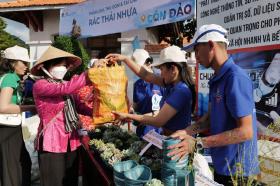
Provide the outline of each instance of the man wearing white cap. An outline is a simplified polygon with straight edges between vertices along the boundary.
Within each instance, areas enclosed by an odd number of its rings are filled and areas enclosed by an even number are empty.
[[[196,33],[191,44],[184,49],[189,50],[194,50],[197,62],[207,68],[211,67],[216,72],[209,82],[210,87],[209,98],[209,106],[208,113],[205,115],[195,124],[183,130],[178,131],[171,135],[173,138],[180,138],[183,142],[173,146],[174,150],[169,155],[175,157],[181,157],[191,152],[196,148],[210,148],[214,167],[214,179],[219,183],[226,185],[233,185],[234,182],[240,185],[246,185],[249,176],[255,175],[259,173],[258,157],[257,152],[257,133],[255,109],[253,94],[253,85],[247,73],[234,63],[233,59],[228,57],[227,52],[228,39],[227,38],[227,31],[221,26],[214,24],[201,26]],[[210,136],[201,138],[193,138],[192,135],[208,130],[210,130]],[[231,181],[236,178],[238,180]]]

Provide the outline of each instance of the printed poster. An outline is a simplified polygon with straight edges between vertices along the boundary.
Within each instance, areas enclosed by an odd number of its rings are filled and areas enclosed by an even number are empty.
[[[230,0],[226,1],[222,0],[197,0],[197,19],[198,27],[205,24],[219,24],[228,30],[228,38],[230,42],[228,49],[229,55],[233,57],[234,61],[240,66],[247,71],[253,82],[254,86],[254,97],[256,108],[257,123],[259,134],[272,137],[272,140],[280,140],[280,116],[279,91],[280,69],[280,0]],[[199,68],[198,89],[198,113],[201,117],[207,110],[208,100],[208,91],[205,87],[214,70]]]

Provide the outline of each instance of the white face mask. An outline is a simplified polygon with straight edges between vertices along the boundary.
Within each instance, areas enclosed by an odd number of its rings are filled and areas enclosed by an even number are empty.
[[[58,67],[53,67],[49,72],[53,77],[53,78],[62,80],[67,72],[67,68],[64,66],[56,66]]]

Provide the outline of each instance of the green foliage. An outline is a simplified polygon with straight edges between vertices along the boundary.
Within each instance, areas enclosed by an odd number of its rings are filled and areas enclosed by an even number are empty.
[[[4,20],[0,18],[0,30],[4,30],[5,29],[7,25]]]
[[[76,69],[74,71],[70,72],[66,75],[66,79],[72,78],[71,77],[75,74],[79,74],[86,70],[89,62],[90,58],[88,54],[82,44],[76,39],[72,37],[66,36],[58,36],[55,40],[53,44],[53,46],[60,49],[68,52],[80,57],[82,60],[82,65],[81,65]]]
[[[4,50],[9,47],[11,47],[15,45],[17,45],[27,48],[29,48],[29,46],[25,44],[25,42],[20,39],[19,38],[8,33],[3,29],[5,29],[7,25],[4,20],[0,18],[0,50]]]
[[[59,36],[57,37],[56,37],[54,42],[53,45],[55,47],[70,53],[73,53],[74,52],[73,45],[71,38],[67,36]]]

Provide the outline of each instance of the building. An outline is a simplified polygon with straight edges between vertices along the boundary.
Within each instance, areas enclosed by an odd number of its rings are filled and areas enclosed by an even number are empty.
[[[44,52],[48,45],[52,43],[54,36],[58,35],[59,29],[59,23],[60,9],[66,6],[82,2],[84,0],[50,0],[46,1],[42,0],[11,0],[13,1],[0,2],[0,16],[25,24],[30,30],[29,33],[31,39],[27,43],[30,47],[30,55],[32,59],[37,59]]]

